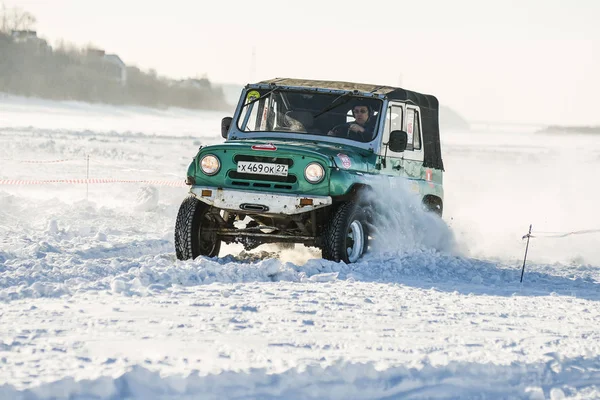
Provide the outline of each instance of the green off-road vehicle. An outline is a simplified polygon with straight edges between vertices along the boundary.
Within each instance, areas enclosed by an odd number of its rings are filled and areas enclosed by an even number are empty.
[[[213,257],[219,254],[221,243],[242,243],[247,250],[266,243],[278,243],[289,246],[299,243],[320,248],[325,259],[350,263],[357,261],[368,248],[374,216],[377,212],[368,196],[376,180],[408,179],[413,190],[421,196],[425,207],[441,216],[443,208],[442,161],[439,135],[438,102],[436,97],[394,87],[343,82],[290,79],[274,79],[245,86],[233,117],[223,118],[221,129],[225,143],[201,147],[188,169],[186,182],[190,187],[190,194],[180,206],[175,229],[175,244],[177,259],[184,260],[204,256]]]

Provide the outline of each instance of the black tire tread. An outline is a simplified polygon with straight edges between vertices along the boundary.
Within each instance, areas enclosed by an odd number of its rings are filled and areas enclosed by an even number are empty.
[[[352,202],[343,202],[335,209],[324,235],[324,244],[322,252],[322,258],[337,262],[342,261],[348,262],[346,252],[344,239],[347,233],[349,217],[355,212],[356,204]]]
[[[180,207],[177,215],[174,236],[174,241],[177,259],[184,260],[193,259],[193,224],[196,210],[200,201],[192,195],[185,198]]]

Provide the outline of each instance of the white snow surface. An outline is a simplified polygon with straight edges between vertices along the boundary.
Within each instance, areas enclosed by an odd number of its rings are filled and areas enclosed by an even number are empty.
[[[597,178],[600,174],[600,138],[596,136],[482,132],[441,132],[445,169],[445,204],[443,221],[422,213],[408,191],[377,193],[390,207],[380,228],[386,240],[354,265],[321,260],[319,251],[298,245],[291,251],[265,245],[246,253],[241,246],[223,246],[219,257],[178,262],[173,252],[173,232],[176,214],[188,188],[131,183],[0,185],[0,399],[375,399],[520,398],[527,399],[600,398],[600,235],[594,233],[555,238],[531,238],[524,282],[519,282],[525,247],[522,237],[533,224],[533,233],[600,229]],[[200,145],[220,142],[220,113],[149,109],[38,100],[4,95],[0,97],[0,180],[98,179],[183,181],[188,165]]]

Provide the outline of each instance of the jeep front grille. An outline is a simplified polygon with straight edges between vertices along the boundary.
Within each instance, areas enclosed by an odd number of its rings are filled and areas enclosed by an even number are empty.
[[[269,188],[282,189],[289,190],[293,189],[291,185],[276,184],[264,183],[260,183],[256,182],[251,184],[250,182],[242,181],[231,181],[232,185],[250,187],[250,186],[258,188]]]
[[[240,173],[236,171],[232,170],[228,173],[229,178],[237,180],[239,179],[259,181],[275,182],[293,184],[297,182],[297,179],[295,175],[281,176],[254,174]]]

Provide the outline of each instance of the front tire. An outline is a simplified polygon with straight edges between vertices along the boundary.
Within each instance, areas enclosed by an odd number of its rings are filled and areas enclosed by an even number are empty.
[[[369,233],[366,215],[362,208],[357,204],[353,202],[344,202],[339,205],[332,214],[328,225],[324,235],[322,254],[323,258],[337,262],[342,261],[346,263],[353,263],[359,260],[367,250]]]
[[[177,216],[175,230],[174,241],[177,259],[181,260],[194,259],[200,256],[214,257],[218,256],[221,245],[221,241],[217,236],[216,232],[219,226],[216,214],[210,212],[210,206],[200,201],[190,194],[182,203]]]

